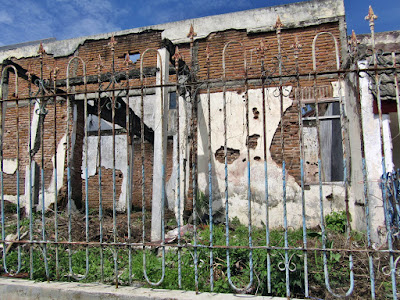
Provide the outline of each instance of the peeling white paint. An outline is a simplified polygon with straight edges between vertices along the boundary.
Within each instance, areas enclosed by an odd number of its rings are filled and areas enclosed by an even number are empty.
[[[45,199],[45,207],[49,207],[56,200],[56,196],[60,190],[63,185],[64,172],[64,168],[66,149],[65,145],[66,141],[66,135],[60,141],[57,147],[57,168],[55,168],[55,156],[52,157],[53,173],[49,187],[45,191],[44,195]],[[27,165],[25,168],[25,194],[20,195],[19,199],[21,207],[26,209],[24,210],[28,216],[31,210],[30,208],[29,192],[33,187],[35,180],[35,174],[34,170]],[[18,201],[18,197],[15,195],[4,195],[4,199],[11,202],[15,203]],[[42,198],[43,192],[41,189],[39,192],[39,199],[38,210],[42,210]],[[55,180],[57,180],[57,194],[55,192]],[[29,183],[30,179],[30,174],[31,172],[32,187]]]
[[[115,135],[115,169],[121,171],[123,178],[120,196],[117,200],[117,210],[121,211],[126,208],[126,197],[128,173],[127,166],[126,135]],[[89,136],[88,139],[88,177],[95,176],[97,169],[97,165],[99,160],[98,155],[98,141],[99,137],[95,136]],[[101,136],[101,167],[108,169],[113,169],[113,140],[112,136]],[[82,172],[82,179],[85,180],[85,166],[86,154],[83,150]],[[84,143],[83,149],[86,147]]]
[[[247,213],[248,209],[247,188],[246,118],[245,114],[244,95],[233,92],[227,92],[227,147],[240,150],[240,155],[232,164],[228,164],[229,217],[238,217],[243,224],[248,224]],[[264,162],[254,160],[254,156],[263,157],[263,127],[262,104],[262,89],[253,89],[248,91],[249,103],[249,135],[259,134],[256,149],[250,149],[250,155],[252,207],[252,222],[256,227],[266,223],[266,208]],[[275,88],[267,88],[266,93],[266,134],[268,173],[269,224],[274,227],[283,225],[283,191],[282,168],[273,160],[269,150],[275,133],[280,122],[280,100]],[[213,205],[214,211],[223,209],[225,201],[225,175],[224,164],[215,159],[215,153],[224,143],[223,104],[223,93],[213,93],[211,97],[211,137],[212,141],[211,145],[213,172]],[[319,199],[319,185],[311,185],[309,190],[305,190],[307,218],[307,226],[312,227],[320,223],[320,201],[324,206],[324,213],[328,214],[333,210],[339,210],[344,209],[344,186],[336,183],[323,183],[323,198]],[[207,139],[208,131],[208,120],[207,95],[201,95],[199,108],[198,159],[199,172],[198,181],[199,189],[208,194],[208,143]],[[287,173],[286,180],[286,190],[288,225],[296,228],[302,225],[301,188],[292,176]],[[283,97],[284,112],[292,105],[293,101],[287,97]],[[259,118],[255,119],[252,112],[253,108],[257,109],[260,113]],[[287,87],[286,96],[290,93],[291,87]],[[290,158],[287,157],[286,163],[290,166]]]
[[[4,173],[12,175],[13,174],[17,171],[17,167],[18,165],[16,157],[15,159],[3,159],[3,171]]]
[[[365,152],[365,156],[367,172],[370,207],[371,235],[372,241],[380,243],[385,242],[387,236],[380,236],[378,232],[379,227],[385,227],[382,197],[382,191],[380,187],[380,180],[383,173],[380,125],[379,116],[373,113],[373,96],[369,89],[370,84],[368,76],[360,72],[360,89],[362,118],[362,122],[364,138],[364,147],[369,150]],[[390,129],[390,116],[385,114],[382,117],[384,148],[386,168],[386,172],[390,172],[393,168]],[[367,61],[359,62],[359,66],[361,70],[367,66]]]
[[[115,168],[122,173],[123,179],[119,198],[117,200],[117,211],[124,211],[126,207],[128,176],[127,170],[126,135],[115,135],[115,143],[116,155],[115,159],[116,163]],[[88,136],[88,177],[95,176],[97,173],[97,167],[99,162],[97,145],[98,145],[99,136]],[[154,121],[154,107],[160,100],[160,96],[155,94],[153,95],[146,95],[144,103],[144,120],[146,125],[154,130],[155,130],[159,123]],[[113,154],[112,153],[112,136],[103,135],[101,138],[101,154],[102,158],[101,163],[101,167],[108,169],[112,169]],[[141,98],[137,96],[129,97],[129,106],[137,116],[141,117]],[[98,132],[98,117],[94,115],[90,115],[87,120],[88,124],[88,130],[92,132]],[[102,119],[101,122],[101,130],[111,130],[113,125],[109,122]],[[86,154],[83,150],[82,165],[82,179],[85,180],[85,164]],[[121,129],[122,127],[115,125],[115,129]],[[85,149],[85,140],[84,142],[83,149]]]
[[[46,208],[56,201],[57,196],[59,192],[63,186],[64,172],[65,172],[64,168],[66,156],[66,135],[64,135],[60,141],[57,146],[57,165],[55,165],[55,156],[52,157],[53,174],[51,178],[50,185],[46,188],[44,196],[45,200],[45,206]],[[39,190],[39,199],[38,210],[42,210],[42,203],[43,191]],[[29,196],[26,192],[25,198],[28,199]],[[56,185],[57,180],[57,191],[55,191]]]
[[[39,101],[35,101],[34,108],[32,115],[31,126],[31,132],[30,149],[27,150],[31,151],[33,149],[37,138],[39,122],[39,115],[35,112],[37,111],[41,108],[40,107]]]

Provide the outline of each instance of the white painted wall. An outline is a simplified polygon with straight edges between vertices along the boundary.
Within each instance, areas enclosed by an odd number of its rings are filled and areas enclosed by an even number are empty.
[[[385,242],[386,237],[384,213],[383,209],[382,192],[380,185],[381,177],[383,173],[382,162],[382,153],[381,142],[380,123],[379,116],[373,113],[373,96],[369,89],[370,84],[368,75],[364,73],[360,73],[360,88],[361,98],[362,122],[364,138],[365,155],[368,183],[368,195],[370,203],[371,239],[378,244]],[[391,134],[390,131],[390,116],[385,114],[382,118],[383,136],[386,172],[393,171]],[[359,63],[360,69],[366,68],[368,64],[364,61]],[[363,184],[361,182],[356,184]]]

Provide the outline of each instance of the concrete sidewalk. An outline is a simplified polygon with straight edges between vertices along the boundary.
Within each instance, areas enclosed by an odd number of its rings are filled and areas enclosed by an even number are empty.
[[[203,293],[197,294],[191,291],[162,290],[158,289],[139,288],[122,286],[117,289],[113,286],[100,284],[88,284],[65,282],[36,282],[27,280],[8,278],[0,278],[0,299],[5,300],[11,300],[22,299],[26,300],[63,299],[69,300],[98,299],[110,300],[114,299],[157,300],[193,300],[223,300],[227,299],[248,300],[270,300],[287,299],[282,298],[263,296]]]

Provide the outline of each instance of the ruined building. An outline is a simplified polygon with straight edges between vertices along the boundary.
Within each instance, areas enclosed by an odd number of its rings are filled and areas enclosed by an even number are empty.
[[[321,204],[323,213],[344,210],[351,212],[353,228],[366,229],[362,160],[372,148],[365,146],[365,156],[361,151],[363,139],[357,85],[343,70],[349,70],[357,64],[349,51],[343,2],[334,0],[311,1],[189,20],[60,41],[49,40],[41,43],[1,51],[2,73],[2,126],[1,131],[2,193],[4,200],[19,203],[28,212],[48,207],[60,209],[68,204],[81,210],[96,209],[121,211],[145,208],[153,212],[153,238],[160,238],[161,204],[185,220],[223,216],[229,210],[229,217],[237,216],[241,222],[260,225],[295,227],[313,227],[321,222]],[[384,225],[383,212],[371,210],[374,239],[378,241],[377,227]],[[382,173],[382,169],[368,170],[374,177],[367,180],[378,182]],[[378,197],[382,192],[377,184],[374,195]],[[380,158],[380,143],[375,143]],[[193,216],[194,202],[197,216]],[[365,139],[370,134],[364,130]]]

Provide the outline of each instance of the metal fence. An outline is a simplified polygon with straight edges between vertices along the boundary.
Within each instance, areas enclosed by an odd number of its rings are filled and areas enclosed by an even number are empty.
[[[392,154],[386,151],[388,141],[382,104],[382,80],[389,76],[394,88],[395,102],[399,113],[398,55],[378,52],[374,43],[374,14],[370,13],[369,18],[372,31],[372,49],[361,58],[355,35],[349,48],[348,65],[340,62],[339,45],[335,34],[326,31],[315,34],[311,47],[310,72],[303,72],[301,53],[305,49],[296,38],[289,54],[282,51],[282,25],[278,18],[276,29],[277,55],[271,56],[263,42],[252,53],[240,41],[230,41],[222,48],[222,77],[212,78],[210,71],[212,54],[208,46],[203,54],[206,66],[202,77],[198,75],[194,52],[194,32],[191,28],[190,62],[187,66],[177,48],[172,58],[176,64],[168,66],[168,58],[155,49],[145,50],[140,57],[140,72],[132,72],[128,56],[122,68],[115,64],[115,39],[109,43],[112,59],[111,72],[104,76],[101,57],[98,62],[98,76],[87,75],[85,61],[78,56],[70,59],[64,76],[54,69],[51,78],[45,79],[45,51],[40,47],[40,75],[22,73],[15,63],[3,64],[0,138],[1,182],[2,272],[10,276],[52,280],[80,280],[130,284],[137,281],[167,288],[194,289],[198,291],[227,291],[324,298],[327,292],[336,297],[355,295],[372,298],[397,297],[398,230],[399,226],[398,174],[386,169]],[[364,141],[369,132],[365,129],[360,82],[364,77],[370,80],[377,107],[381,169],[375,183],[380,186],[382,207],[371,203],[368,151]],[[332,68],[318,70],[318,41],[322,38],[329,40],[334,51]],[[360,157],[361,182],[355,182],[350,165],[357,150]],[[255,120],[260,123],[260,145],[252,144]],[[157,55],[158,68],[145,67],[146,58]],[[364,222],[353,232],[350,226],[360,212]],[[378,244],[373,235],[376,230],[383,230],[385,239]],[[385,226],[379,229],[371,216],[383,216]],[[296,122],[287,118],[287,106],[292,106]],[[275,128],[269,111],[274,108],[278,119]],[[232,142],[238,135],[242,149],[234,149]],[[280,209],[282,222],[274,222],[276,209]],[[335,207],[328,207],[332,197],[340,197]],[[293,197],[289,188],[296,184],[299,192]],[[235,114],[244,119],[242,127],[236,124]],[[213,139],[223,140],[219,153]],[[361,185],[361,194],[354,195],[354,185]],[[347,91],[352,83],[356,88],[353,97]],[[237,155],[245,165],[238,171]],[[237,196],[246,205],[238,210]],[[263,219],[256,217],[255,212],[262,209]],[[253,157],[255,146],[262,155]],[[287,70],[285,62],[292,61],[292,67]],[[358,210],[351,206],[357,197]],[[291,221],[295,212],[300,222]],[[153,145],[152,153],[146,150],[149,144]],[[352,123],[359,134],[352,134]],[[263,191],[255,190],[255,185],[263,187]],[[326,195],[326,186],[333,192]],[[172,138],[172,149],[167,145]],[[232,91],[239,95],[240,103]]]

